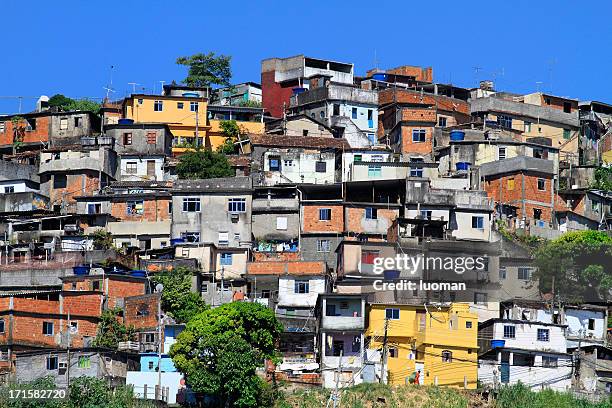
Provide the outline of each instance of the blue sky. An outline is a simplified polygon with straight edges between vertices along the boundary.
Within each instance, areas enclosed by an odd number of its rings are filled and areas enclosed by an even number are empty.
[[[122,97],[133,88],[128,82],[137,82],[148,91],[160,90],[160,81],[182,80],[186,69],[175,64],[176,57],[210,51],[232,55],[234,82],[260,81],[260,60],[269,57],[283,57],[299,54],[354,63],[357,75],[376,65],[381,68],[408,65],[433,66],[435,81],[471,87],[481,79],[495,79],[497,88],[513,92],[530,92],[539,89],[563,96],[612,102],[612,30],[609,19],[612,9],[612,2],[538,1],[361,1],[343,2],[330,0],[294,1],[135,1],[130,0],[31,2],[4,0],[3,5],[3,49],[0,65],[0,113],[18,112],[18,101],[5,96],[34,97],[59,93],[72,97],[103,97],[113,64],[114,97]],[[32,110],[36,99],[23,99],[23,111]]]

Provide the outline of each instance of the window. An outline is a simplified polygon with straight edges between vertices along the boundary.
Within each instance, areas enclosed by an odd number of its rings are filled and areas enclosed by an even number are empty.
[[[352,110],[352,119],[357,119],[357,108],[353,107]]]
[[[335,356],[339,357],[340,355],[344,355],[344,341],[340,340],[334,340],[332,344],[332,352],[333,356]]]
[[[369,207],[368,206],[365,210],[365,218],[368,219],[373,219],[371,220],[377,219],[377,208]]]
[[[220,264],[223,265],[232,265],[232,253],[221,253],[220,258]]]
[[[484,229],[484,217],[482,216],[472,216],[472,228],[475,229]]]
[[[0,333],[4,333],[5,331],[5,323],[4,319],[0,319]]]
[[[182,238],[187,242],[191,243],[195,243],[200,242],[200,232],[184,232],[182,233],[181,234],[181,238]]]
[[[82,369],[86,369],[91,367],[90,357],[88,356],[80,356],[78,360],[78,368]]]
[[[322,109],[322,111],[320,111],[320,117],[321,119],[325,118],[325,113]]]
[[[163,101],[159,100],[155,100],[154,103],[154,111],[158,111],[159,112],[163,111]]]
[[[432,216],[432,211],[430,210],[421,210],[420,213],[420,217],[423,219],[431,220]]]
[[[322,221],[327,221],[331,220],[331,209],[329,208],[323,208],[319,209],[319,220]]]
[[[535,220],[540,220],[542,215],[542,210],[540,209],[534,208],[533,211],[533,216]]]
[[[308,129],[303,129],[303,136],[308,136]]]
[[[315,171],[318,173],[325,173],[326,171],[326,162],[321,161],[317,161],[315,164]]]
[[[276,229],[279,230],[287,230],[287,217],[276,217]]]
[[[52,177],[54,178],[53,184],[53,188],[55,189],[66,188],[67,186],[67,175],[63,174],[56,174]]]
[[[87,206],[87,213],[90,214],[100,214],[101,212],[101,203],[88,203]]]
[[[281,169],[281,162],[279,157],[270,157],[268,161],[269,167],[269,171],[280,171]]]
[[[465,324],[466,329],[471,329],[473,326],[472,322],[470,321],[466,321]]]
[[[542,356],[542,367],[554,368],[558,367],[558,357]]]
[[[595,319],[589,318],[588,321],[588,330],[595,330]]]
[[[571,135],[571,131],[568,129],[563,129],[563,138],[566,139],[570,139]]]
[[[190,104],[190,111],[193,112],[198,112],[199,109],[198,102],[191,101]]]
[[[244,198],[230,198],[228,201],[228,211],[231,213],[242,213],[246,212],[246,199]]]
[[[141,105],[142,105],[144,101],[141,97],[139,100],[138,98],[138,104]]]
[[[126,204],[126,212],[128,216],[133,215],[142,215],[144,211],[144,204],[143,200],[136,200],[132,201],[127,201]]]
[[[367,265],[373,265],[379,254],[379,251],[371,250],[363,250],[361,256],[361,263]]]
[[[54,370],[58,369],[58,357],[56,356],[48,356],[46,360],[46,369],[49,370]]]
[[[507,190],[514,190],[515,183],[515,179],[514,178],[510,178],[508,179],[507,180]]]
[[[354,162],[361,162],[362,160],[362,155],[360,154],[355,154],[353,158]]]
[[[138,164],[137,162],[127,162],[126,165],[126,174],[137,174],[137,170]]]
[[[438,125],[441,127],[446,127],[447,125],[447,119],[448,118],[440,116],[438,120]]]
[[[400,309],[398,308],[386,308],[385,311],[385,315],[386,319],[393,320],[399,320],[400,318]]]
[[[68,129],[68,118],[60,118],[60,130],[64,130]]]
[[[410,177],[415,177],[422,178],[423,176],[423,168],[421,167],[411,167],[410,170]]]
[[[185,197],[187,198],[183,198],[183,212],[200,212],[200,198],[196,197]]]
[[[442,358],[442,362],[448,363],[452,362],[452,352],[447,350],[444,351],[443,350],[441,354]]]
[[[531,132],[532,125],[531,122],[525,121],[524,124],[524,132],[528,132],[527,133]]]
[[[147,135],[147,144],[151,144],[154,145],[156,144],[156,140],[157,134],[154,132],[148,132]]]
[[[154,363],[153,361],[149,361],[148,364],[148,368],[149,370],[153,370],[154,368]]]
[[[183,109],[184,107],[184,103],[182,102],[177,102],[177,109]]]
[[[367,136],[369,143],[372,144],[372,145],[377,143],[377,139],[374,133],[368,133]]]
[[[294,283],[294,293],[299,294],[305,294],[309,293],[309,281],[305,280],[305,281],[296,280]]]
[[[518,279],[521,280],[530,280],[531,278],[531,272],[530,268],[526,267],[519,267],[518,270]]]
[[[396,347],[389,347],[388,352],[389,350],[389,357],[392,358],[398,358],[399,356],[398,348]]]
[[[572,108],[571,103],[567,102],[564,102],[563,105],[563,111],[566,113],[571,113]]]
[[[318,240],[317,243],[317,252],[330,252],[331,245],[331,241],[329,240]]]
[[[504,325],[503,328],[503,337],[506,338],[511,339],[515,339],[516,337],[516,330],[515,326],[511,325]]]
[[[542,178],[538,178],[537,181],[537,186],[538,190],[543,191],[547,190],[546,189],[546,180]]]
[[[512,127],[512,118],[508,116],[504,115],[499,115],[497,118],[497,122],[499,126],[504,128],[511,129]]]
[[[15,191],[15,187],[13,186],[5,186],[4,189],[4,193],[14,193]]]
[[[54,334],[54,324],[51,322],[43,322],[42,334],[44,335],[51,336]]]
[[[500,266],[499,271],[499,279],[501,280],[505,280],[507,278],[507,274],[506,267]]]
[[[130,132],[126,133],[123,133],[123,145],[131,145],[132,143],[132,133],[128,133]]]
[[[424,129],[413,129],[412,134],[412,141],[415,143],[425,142],[426,140],[426,130]]]
[[[335,116],[339,116],[340,114],[340,105],[338,104],[333,104],[333,115]]]
[[[382,173],[382,166],[378,165],[368,165],[368,177],[381,177]]]
[[[92,281],[92,290],[95,291],[99,291],[101,287],[101,280],[94,280],[96,281]]]
[[[498,147],[498,160],[502,160],[506,159],[506,148],[504,147]]]
[[[551,101],[549,97],[546,97],[545,99],[545,103],[546,105],[550,105],[551,103]]]
[[[74,127],[77,128],[81,127],[82,125],[82,117],[74,117]]]
[[[218,235],[218,244],[221,245],[228,245],[229,243],[229,233],[227,232],[219,232]]]
[[[487,302],[487,294],[485,293],[474,292],[474,303],[479,304],[486,304]]]
[[[4,122],[0,122],[0,133],[4,133],[5,131],[5,124]]]
[[[172,201],[169,201],[168,204],[168,213],[171,214],[172,214],[173,209],[173,205]]]
[[[537,339],[538,341],[547,342],[549,341],[550,332],[549,329],[537,329]]]

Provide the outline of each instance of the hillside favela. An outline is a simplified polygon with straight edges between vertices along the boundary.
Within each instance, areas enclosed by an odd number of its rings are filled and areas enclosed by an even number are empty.
[[[95,98],[77,97],[58,88],[54,94],[6,99],[0,123],[0,407],[354,407],[605,408],[612,406],[612,352],[609,317],[612,279],[612,102],[562,96],[536,84],[531,92],[519,92],[510,80],[479,76],[470,86],[459,86],[436,76],[436,66],[415,66],[407,53],[402,64],[360,66],[321,54],[303,55],[297,43],[293,53],[247,62],[255,75],[246,82],[233,81],[236,57],[207,49],[184,56],[166,56],[181,74],[148,88],[131,81],[125,93],[117,92],[117,66],[104,67],[108,79]],[[455,61],[469,72],[469,62]]]

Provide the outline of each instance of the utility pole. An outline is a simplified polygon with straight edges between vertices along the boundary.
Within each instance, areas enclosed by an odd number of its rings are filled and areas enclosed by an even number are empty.
[[[199,145],[199,104],[196,104],[196,109],[195,116],[196,114],[195,129],[195,139],[196,137],[195,146],[198,147]]]
[[[67,325],[68,338],[67,345],[67,370],[66,374],[67,382],[67,388],[71,387],[70,386],[70,377],[71,355],[70,351],[71,341],[71,331],[70,316],[70,312],[68,312]]]
[[[334,391],[330,397],[330,399],[333,403],[333,408],[337,408],[338,407],[339,399],[339,384],[340,376],[342,368],[342,364],[343,350],[340,351],[339,362],[338,367],[336,371],[336,376],[335,387]],[[329,400],[328,402],[327,406],[328,404],[329,406]]]
[[[389,320],[386,316],[385,320],[384,333],[383,342],[382,355],[381,372],[380,383],[383,384],[385,383],[385,372],[386,356],[387,352],[388,332],[388,322]]]
[[[162,345],[163,347],[162,338],[162,321],[161,300],[162,292],[164,287],[161,283],[156,286],[156,290],[159,294],[158,309],[158,364],[157,368],[158,372],[158,382],[157,389],[155,393],[155,399],[161,399],[162,393],[162,371],[161,367],[162,355]]]

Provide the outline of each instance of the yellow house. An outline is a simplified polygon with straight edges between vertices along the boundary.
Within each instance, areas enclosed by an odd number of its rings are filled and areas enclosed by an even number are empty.
[[[247,107],[224,105],[208,105],[208,123],[210,127],[208,131],[208,135],[211,145],[214,149],[225,142],[226,137],[221,128],[221,122],[228,120],[235,120],[240,129],[240,133],[244,135],[253,134],[265,134],[265,125],[263,121],[264,108]]]
[[[369,310],[365,344],[369,351],[377,350],[382,351],[385,337],[385,324],[387,333],[387,348],[385,362],[385,377],[390,385],[409,384],[419,370],[419,383],[423,385],[440,385],[475,389],[477,385],[477,334],[478,316],[470,312],[468,303],[453,303],[449,306],[432,306],[397,304],[372,304]]]
[[[208,100],[203,93],[185,91],[183,95],[177,94],[158,95],[134,94],[124,100],[123,109],[124,118],[131,119],[136,123],[164,123],[168,125],[174,138],[173,143],[173,154],[187,150],[182,146],[193,145],[197,133],[200,146],[206,146],[207,131],[211,128],[207,123],[207,110]]]

